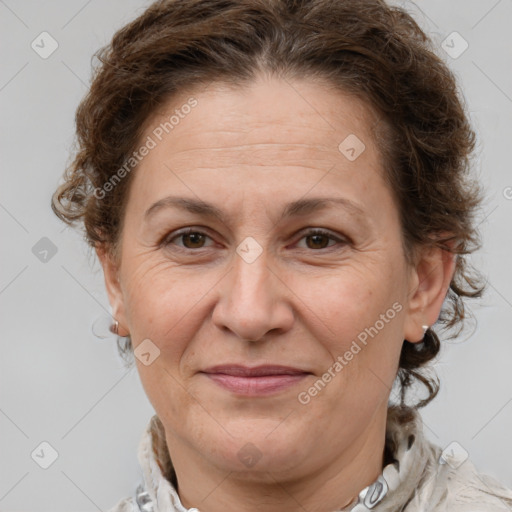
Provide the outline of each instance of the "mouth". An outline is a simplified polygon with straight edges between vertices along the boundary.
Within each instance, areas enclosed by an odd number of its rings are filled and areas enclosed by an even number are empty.
[[[283,391],[295,385],[312,373],[310,372],[296,368],[286,366],[264,365],[250,368],[240,365],[222,365],[209,368],[199,372],[205,375],[215,383],[226,390],[239,395],[252,396],[268,395]]]

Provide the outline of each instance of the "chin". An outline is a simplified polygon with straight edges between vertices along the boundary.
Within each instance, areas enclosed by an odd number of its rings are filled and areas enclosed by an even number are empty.
[[[307,448],[303,441],[307,438],[306,425],[302,429],[297,425],[285,424],[289,420],[278,419],[257,419],[251,418],[235,421],[231,421],[226,425],[226,429],[233,437],[229,436],[223,429],[219,432],[219,437],[215,436],[208,445],[215,446],[215,451],[209,450],[211,462],[226,471],[238,473],[246,478],[263,481],[276,482],[270,477],[269,472],[274,473],[295,471],[300,467],[302,462],[308,459]]]

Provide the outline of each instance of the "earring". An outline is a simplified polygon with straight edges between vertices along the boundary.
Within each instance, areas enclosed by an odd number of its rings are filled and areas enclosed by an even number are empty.
[[[119,323],[116,319],[113,324],[112,324],[110,328],[111,332],[118,336],[119,332]]]
[[[429,326],[427,325],[422,325],[423,332],[424,336],[429,328]]]

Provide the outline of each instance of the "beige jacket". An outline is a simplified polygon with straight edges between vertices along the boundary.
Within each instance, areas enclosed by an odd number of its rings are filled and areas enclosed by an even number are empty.
[[[493,479],[477,473],[473,465],[467,458],[467,453],[458,443],[453,443],[444,450],[429,442],[424,435],[420,416],[412,410],[414,420],[402,426],[397,409],[389,408],[386,445],[396,461],[386,466],[376,482],[361,491],[357,499],[344,512],[512,512],[512,491],[505,488]],[[187,509],[181,503],[176,488],[176,479],[165,441],[164,430],[159,418],[155,415],[151,419],[139,445],[138,457],[142,470],[144,482],[138,487],[133,496],[122,500],[107,512],[202,512],[195,508]]]

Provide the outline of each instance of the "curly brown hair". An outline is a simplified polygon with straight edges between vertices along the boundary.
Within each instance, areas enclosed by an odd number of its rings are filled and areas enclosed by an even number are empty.
[[[456,254],[456,268],[438,323],[448,329],[462,324],[465,317],[464,298],[480,296],[484,288],[480,276],[463,257],[480,247],[474,214],[481,201],[481,186],[469,176],[475,140],[454,75],[436,53],[433,44],[406,10],[374,0],[162,0],[154,3],[141,15],[115,34],[111,43],[96,54],[100,63],[94,71],[90,90],[77,109],[76,119],[78,150],[51,202],[56,215],[68,224],[83,222],[87,242],[93,247],[104,245],[116,255],[132,172],[99,199],[94,191],[105,184],[122,167],[137,146],[147,120],[174,95],[199,85],[222,81],[234,84],[249,83],[260,70],[291,78],[322,78],[339,90],[359,97],[380,116],[378,144],[382,154],[386,178],[400,211],[405,255],[411,262],[418,247],[437,246]],[[438,378],[426,375],[423,366],[438,354],[441,340],[431,327],[420,345],[404,341],[397,375],[401,404],[405,406],[406,392],[416,378],[426,386],[429,395],[414,405],[421,408],[434,398],[439,388]],[[127,362],[133,347],[129,338],[118,339],[118,349]]]

